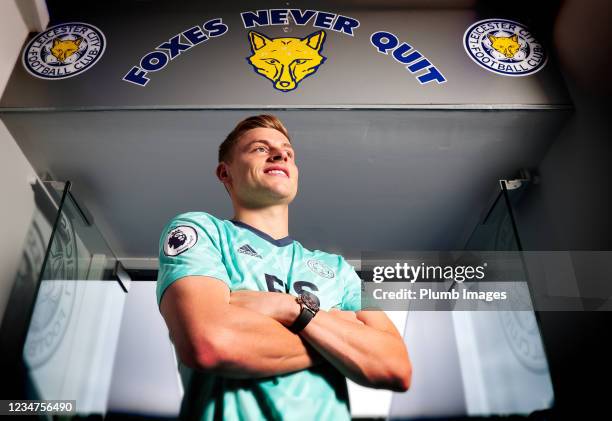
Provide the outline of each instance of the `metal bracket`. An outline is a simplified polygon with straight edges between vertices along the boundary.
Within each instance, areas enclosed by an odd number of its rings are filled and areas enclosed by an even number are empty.
[[[120,261],[117,261],[115,267],[115,276],[118,282],[125,293],[128,293],[130,288],[131,282],[131,278],[125,269]]]

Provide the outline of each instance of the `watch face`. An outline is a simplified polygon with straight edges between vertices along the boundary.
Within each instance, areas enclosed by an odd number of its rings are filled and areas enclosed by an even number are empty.
[[[320,302],[317,296],[309,292],[305,291],[301,293],[301,296],[302,302],[310,309],[314,311],[318,311],[319,309]]]

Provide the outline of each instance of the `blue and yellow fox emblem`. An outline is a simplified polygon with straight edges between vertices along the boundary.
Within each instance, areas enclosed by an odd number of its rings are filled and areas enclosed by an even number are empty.
[[[284,92],[290,91],[296,88],[301,80],[316,72],[318,67],[327,59],[320,54],[326,35],[325,31],[318,31],[304,38],[269,38],[255,31],[249,31],[249,38],[253,55],[247,58],[255,71],[272,81],[274,88]]]
[[[55,38],[50,52],[59,62],[64,63],[67,58],[78,52],[80,45],[83,40],[82,38],[78,38],[74,40],[70,39],[62,40],[59,38]]]
[[[518,41],[518,35],[515,34],[511,36],[498,36],[488,35],[488,38],[491,44],[491,47],[501,54],[507,58],[514,58],[516,54],[520,49],[520,44]]]

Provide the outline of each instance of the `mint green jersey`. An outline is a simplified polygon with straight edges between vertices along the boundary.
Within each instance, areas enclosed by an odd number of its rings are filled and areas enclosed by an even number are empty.
[[[231,290],[278,291],[296,296],[303,291],[311,292],[319,298],[321,310],[336,309],[356,311],[361,310],[361,281],[353,268],[340,256],[316,250],[310,251],[291,238],[274,239],[262,231],[238,221],[221,220],[203,212],[191,212],[176,216],[167,224],[160,239],[159,268],[156,291],[158,306],[166,288],[181,277],[198,275],[213,277],[225,282]],[[346,379],[335,367],[327,363],[294,373],[258,379],[233,379],[193,370],[178,362],[185,391],[181,412],[181,419],[218,420],[349,420],[350,416]]]

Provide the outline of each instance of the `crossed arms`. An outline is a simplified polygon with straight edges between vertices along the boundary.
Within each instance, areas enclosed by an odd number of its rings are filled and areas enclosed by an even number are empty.
[[[200,276],[187,276],[176,281],[164,292],[160,307],[179,357],[183,363],[192,368],[234,378],[256,378],[284,374],[309,368],[326,360],[334,366],[346,377],[361,385],[406,392],[410,385],[412,368],[404,342],[394,325],[382,311],[359,311],[321,310],[297,336],[286,328],[297,318],[300,308],[292,295],[277,292],[239,291],[231,293],[226,284],[215,278]]]

